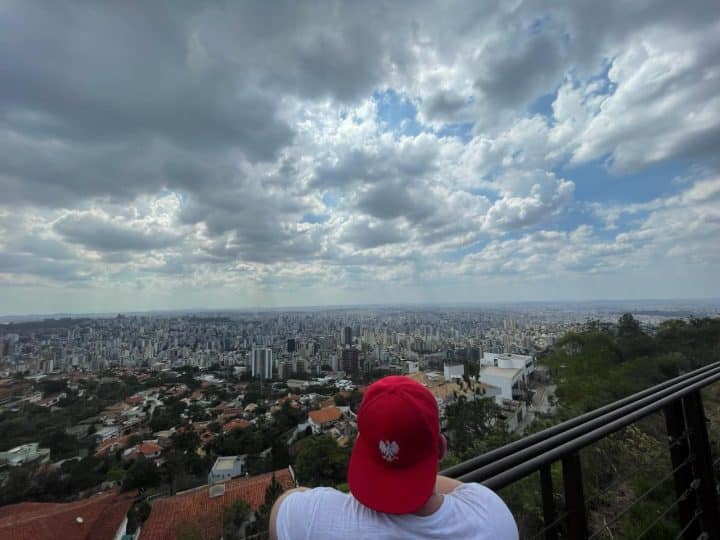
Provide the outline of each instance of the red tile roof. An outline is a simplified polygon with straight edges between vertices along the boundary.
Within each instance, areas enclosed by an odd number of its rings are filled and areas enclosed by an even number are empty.
[[[119,494],[115,492],[106,492],[89,498],[67,503],[40,503],[26,502],[7,506],[0,508],[0,540],[54,540],[60,538],[64,540],[113,540],[133,501],[134,493]],[[82,517],[82,524],[77,521],[78,517]]]
[[[222,526],[222,511],[224,507],[238,500],[243,500],[249,504],[252,510],[256,510],[263,504],[266,490],[271,481],[273,472],[261,475],[234,479],[225,483],[225,491],[223,495],[213,498],[209,498],[209,489],[207,485],[170,497],[157,500],[153,503],[151,513],[142,528],[140,540],[175,540],[177,531],[189,523],[209,528],[209,537],[220,535]],[[275,477],[285,490],[292,488],[294,484],[290,470],[289,468],[275,471]]]
[[[119,436],[113,437],[102,442],[97,446],[95,453],[96,456],[103,456],[107,455],[110,451],[116,451],[119,449],[124,449],[127,447],[130,436],[128,434],[123,436]]]
[[[162,451],[162,447],[157,444],[153,442],[142,442],[138,447],[139,452],[146,456],[151,455],[158,453]]]
[[[315,423],[321,425],[325,423],[336,421],[342,417],[342,412],[339,408],[335,407],[327,407],[319,410],[311,411],[308,413],[311,420]]]
[[[223,425],[223,432],[227,433],[236,428],[244,429],[249,427],[253,424],[247,420],[241,419],[235,419]]]

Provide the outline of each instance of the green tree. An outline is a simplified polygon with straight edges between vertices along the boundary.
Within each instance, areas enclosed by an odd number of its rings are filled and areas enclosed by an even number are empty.
[[[123,489],[126,490],[145,488],[159,485],[161,480],[160,474],[158,468],[153,461],[147,459],[143,456],[139,456],[127,471],[123,485]]]
[[[326,435],[320,435],[306,438],[298,443],[299,449],[296,456],[295,469],[301,484],[309,486],[325,486],[338,484],[346,481],[346,471],[350,452],[339,447],[334,439]]]
[[[240,540],[245,538],[245,529],[252,514],[250,506],[244,500],[237,500],[224,507],[222,512],[223,534],[223,540]]]
[[[457,400],[446,407],[447,429],[450,440],[450,449],[462,459],[468,459],[493,447],[500,445],[508,440],[504,423],[500,416],[500,409],[491,398],[481,398],[468,401],[464,396],[460,396]]]
[[[197,433],[191,429],[185,429],[184,431],[176,432],[172,437],[172,441],[173,447],[179,451],[187,453],[194,453],[200,444],[200,439]]]
[[[280,497],[284,490],[281,484],[277,481],[274,472],[271,479],[271,482],[266,489],[264,501],[258,510],[257,515],[259,530],[268,530],[270,514],[275,501]]]

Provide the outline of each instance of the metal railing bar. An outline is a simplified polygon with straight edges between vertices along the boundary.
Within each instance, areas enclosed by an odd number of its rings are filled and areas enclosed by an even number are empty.
[[[709,372],[699,374],[689,379],[673,385],[655,394],[650,395],[590,421],[553,436],[506,457],[462,475],[457,478],[462,481],[484,481],[506,473],[516,467],[523,467],[532,462],[542,464],[549,463],[558,459],[564,454],[584,447],[605,435],[618,430],[660,409],[667,404],[720,379],[720,366]],[[544,457],[551,454],[557,457],[549,461]],[[558,448],[564,448],[563,452],[557,453]],[[532,472],[534,468],[526,470]]]
[[[650,403],[630,412],[624,411],[620,417],[608,422],[607,419],[601,417],[590,423],[593,427],[599,423],[602,424],[591,431],[581,430],[582,435],[576,435],[573,431],[562,434],[537,445],[516,458],[501,460],[496,467],[485,467],[457,478],[464,482],[480,482],[492,489],[499,489],[535,471],[541,466],[561,459],[564,455],[577,451],[610,434],[647,416],[674,401],[700,389],[720,379],[720,370],[715,370],[710,374],[678,390],[672,389],[672,393],[663,392],[663,397],[651,396]],[[492,477],[488,472],[500,471]],[[518,461],[521,463],[514,466],[508,465]]]

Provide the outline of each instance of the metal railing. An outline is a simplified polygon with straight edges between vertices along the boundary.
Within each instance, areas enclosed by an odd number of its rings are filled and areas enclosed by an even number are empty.
[[[581,540],[590,538],[588,529],[586,501],[584,496],[580,450],[658,411],[663,411],[669,440],[669,448],[676,499],[655,521],[662,519],[676,508],[679,517],[680,537],[686,540],[701,538],[720,540],[720,512],[705,415],[700,390],[710,384],[720,380],[720,362],[716,362],[657,385],[446,469],[441,474],[468,482],[479,482],[496,491],[534,473],[539,473],[544,525],[541,537],[550,540],[558,539],[560,521],[566,521],[568,537]],[[565,510],[559,518],[555,505],[551,464],[561,461],[565,500]]]

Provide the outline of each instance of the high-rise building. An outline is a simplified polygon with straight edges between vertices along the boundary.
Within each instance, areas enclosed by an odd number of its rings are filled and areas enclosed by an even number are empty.
[[[356,374],[359,369],[359,350],[352,348],[347,348],[342,350],[342,369],[348,374]]]
[[[291,338],[287,340],[287,353],[291,353],[295,352],[296,348],[296,340],[293,338]]]
[[[343,345],[346,346],[351,346],[352,344],[352,328],[348,326],[344,328],[343,335]]]
[[[273,358],[272,349],[268,348],[253,348],[252,353],[252,378],[268,379],[272,378],[273,370]]]
[[[278,377],[283,380],[288,378],[292,375],[294,371],[294,367],[293,362],[287,360],[278,363]]]

